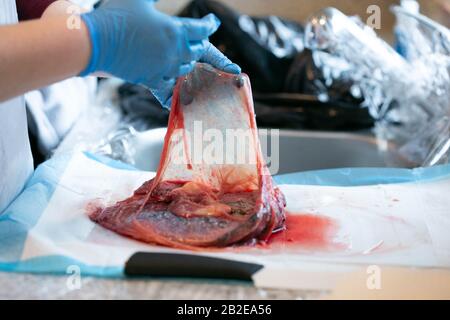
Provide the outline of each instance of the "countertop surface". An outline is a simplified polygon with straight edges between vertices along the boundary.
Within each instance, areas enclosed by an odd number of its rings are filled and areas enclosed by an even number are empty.
[[[323,293],[317,291],[257,289],[249,282],[212,280],[182,279],[156,279],[150,278],[142,279],[103,279],[88,277],[81,277],[80,286],[73,286],[73,280],[68,276],[35,275],[0,272],[0,299],[84,299],[88,300],[101,299],[184,299],[188,300],[195,299],[252,299],[256,300],[263,299],[314,299],[322,297]]]

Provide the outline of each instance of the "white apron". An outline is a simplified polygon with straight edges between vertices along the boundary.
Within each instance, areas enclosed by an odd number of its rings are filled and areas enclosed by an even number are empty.
[[[4,103],[0,103],[0,215],[12,201],[22,190],[26,182],[33,171],[33,161],[28,137],[26,113],[23,97],[18,97]],[[0,24],[10,24],[17,23],[17,14],[15,0],[0,0]]]

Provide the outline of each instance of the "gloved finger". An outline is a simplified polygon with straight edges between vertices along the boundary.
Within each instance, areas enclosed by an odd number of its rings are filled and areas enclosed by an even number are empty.
[[[208,63],[217,68],[225,72],[236,74],[241,73],[241,68],[230,60],[212,44],[209,42],[205,53],[200,60],[202,62]]]
[[[164,106],[163,104],[163,107],[170,110],[171,109],[172,101],[172,97],[173,99],[172,94],[167,100],[165,104]]]
[[[190,52],[187,55],[179,58],[181,62],[177,63],[171,63],[170,67],[166,70],[165,70],[163,78],[166,82],[169,79],[175,79],[179,77],[180,75],[180,68],[185,64],[189,64],[191,60],[192,61]],[[182,62],[185,61],[185,63]]]
[[[200,60],[205,53],[209,45],[209,42],[205,40],[203,41],[199,41],[191,42],[190,49],[190,61],[196,61]]]
[[[163,107],[170,109],[171,100],[173,94],[173,90],[176,83],[176,79],[174,78],[170,78],[172,79],[162,80],[160,83],[157,88],[152,88],[151,91],[155,98],[160,102]]]
[[[180,66],[178,76],[182,76],[186,75],[192,71],[195,67],[195,65],[196,61],[191,61],[190,63],[184,64]]]
[[[204,54],[206,50],[207,44],[207,40],[202,42],[196,42],[193,44],[188,46],[186,55],[185,53],[180,57],[180,61],[185,62],[180,65],[178,64],[172,64],[165,73],[165,78],[176,78],[182,75],[189,73],[193,69],[195,62],[199,60]]]
[[[215,32],[216,32],[220,25],[220,20],[213,14],[209,14],[201,19],[185,18],[179,18],[186,32],[189,41],[200,41],[206,39]]]

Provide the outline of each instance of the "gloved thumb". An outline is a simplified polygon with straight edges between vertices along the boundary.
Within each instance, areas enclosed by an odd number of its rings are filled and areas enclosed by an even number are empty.
[[[209,14],[201,19],[183,18],[179,18],[185,29],[188,37],[189,41],[201,41],[207,38],[217,31],[221,23],[219,19],[213,14]]]
[[[219,50],[215,46],[208,42],[204,55],[201,57],[200,61],[210,64],[216,68],[229,73],[237,74],[241,73],[241,68],[230,60]]]
[[[170,109],[171,105],[172,97],[174,88],[176,83],[176,79],[170,79],[168,80],[162,80],[159,85],[155,88],[151,88],[150,90],[154,96],[160,103],[164,108]]]

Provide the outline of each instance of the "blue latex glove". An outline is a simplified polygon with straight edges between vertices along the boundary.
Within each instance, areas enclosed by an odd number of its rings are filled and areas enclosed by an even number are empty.
[[[208,15],[201,19],[194,19],[173,17],[162,13],[155,9],[153,1],[139,0],[109,0],[96,10],[82,15],[83,20],[88,28],[92,45],[92,52],[89,64],[81,74],[83,76],[95,72],[104,72],[123,79],[129,82],[143,85],[150,89],[163,106],[169,107],[174,84],[177,78],[191,72],[194,67],[196,61],[206,62],[226,72],[235,73],[240,73],[240,68],[228,59],[208,41],[208,37],[218,29],[220,22],[213,14]]]

